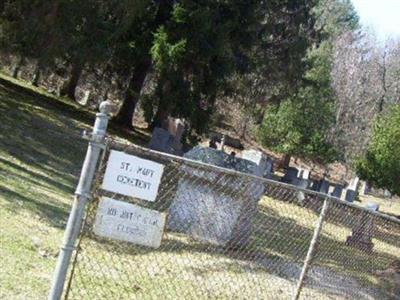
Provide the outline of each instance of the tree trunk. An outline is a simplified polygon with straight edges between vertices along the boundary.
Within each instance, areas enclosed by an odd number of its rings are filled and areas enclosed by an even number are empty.
[[[386,71],[387,73],[386,66],[386,48],[383,53],[382,62],[382,67],[381,65],[382,71],[381,80],[382,88],[383,92],[378,102],[378,114],[380,114],[383,110],[384,103],[387,92],[386,83]]]
[[[160,127],[166,129],[166,130],[168,129],[167,122],[166,122],[169,116],[169,113],[160,107],[158,107],[157,111],[150,126],[151,131],[152,130],[156,127]]]
[[[83,71],[84,65],[84,64],[80,62],[76,62],[72,64],[72,65],[70,77],[66,85],[62,89],[60,95],[62,96],[66,96],[71,99],[76,100],[75,93],[77,85]]]
[[[31,81],[31,83],[33,86],[37,86],[39,85],[39,81],[41,77],[43,69],[44,69],[45,65],[45,63],[42,58],[39,58],[37,65],[36,63],[35,71],[33,74]]]
[[[130,79],[125,95],[124,100],[120,109],[114,120],[118,124],[123,127],[130,129],[133,129],[132,121],[138,99],[147,73],[150,66],[150,61],[146,61],[138,66],[134,71],[133,75]]]
[[[37,87],[40,79],[42,69],[42,65],[40,61],[36,65],[34,73],[32,77],[31,83],[32,85]]]
[[[25,61],[23,56],[20,56],[18,60],[14,65],[12,71],[12,76],[13,78],[17,78],[20,70],[24,62]]]
[[[280,162],[280,167],[284,169],[287,169],[289,166],[291,158],[291,155],[287,154],[285,154]]]
[[[239,138],[242,139],[246,140],[246,135],[248,123],[249,123],[250,119],[248,112],[245,110],[246,117],[245,115],[243,122],[243,126],[242,126]]]

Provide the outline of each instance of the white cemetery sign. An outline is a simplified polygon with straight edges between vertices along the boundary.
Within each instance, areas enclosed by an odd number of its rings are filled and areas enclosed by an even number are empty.
[[[94,227],[94,233],[100,236],[117,240],[129,242],[145,246],[156,248],[160,246],[164,229],[166,217],[166,213],[161,212],[141,207],[137,205],[112,199],[111,198],[103,197],[100,201],[96,216]]]
[[[150,201],[155,201],[157,194],[163,171],[164,165],[148,160],[147,160],[131,155],[119,151],[111,150],[108,161],[102,185],[102,189],[113,192]]]
[[[310,175],[310,170],[308,169],[303,169],[302,176],[303,179],[309,179]]]

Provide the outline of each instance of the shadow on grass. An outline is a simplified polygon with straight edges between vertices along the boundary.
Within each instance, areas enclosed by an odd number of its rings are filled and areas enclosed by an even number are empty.
[[[59,109],[57,105],[31,98],[17,91],[0,89],[0,109],[3,117],[0,126],[1,130],[0,137],[1,149],[12,157],[44,171],[54,173],[51,175],[59,175],[72,170],[76,170],[78,160],[83,158],[84,142],[79,139],[81,131],[88,125],[87,120],[79,119],[79,116],[73,114],[69,111]]]
[[[53,188],[55,187],[54,191],[60,190],[64,192],[72,195],[74,191],[72,187],[56,180],[57,177],[50,177],[43,175],[36,171],[30,170],[23,166],[17,164],[11,161],[8,161],[0,157],[0,163],[6,166],[8,173],[11,176],[17,179],[18,182],[25,181],[29,182],[29,184],[35,186],[39,186],[43,188]],[[51,174],[56,176],[59,174]]]
[[[14,203],[19,200],[22,204],[20,208],[30,210],[53,225],[59,227],[67,218],[68,203],[72,197],[72,192],[84,153],[84,141],[79,139],[79,133],[86,124],[82,121],[75,121],[71,111],[62,111],[58,104],[52,104],[38,98],[32,98],[24,93],[0,86],[0,112],[2,116],[2,122],[0,122],[0,162],[1,166],[0,175],[8,185],[2,188],[2,194],[7,201]],[[64,196],[54,200],[46,194],[49,189],[52,195],[60,193]],[[65,196],[71,194],[70,198]]]
[[[87,142],[81,138],[81,133],[84,129],[89,130],[94,122],[95,114],[81,109],[74,103],[64,103],[29,90],[0,79],[0,113],[2,117],[0,124],[0,178],[7,187],[4,193],[6,200],[12,202],[15,196],[21,201],[26,201],[37,204],[24,206],[25,209],[30,209],[36,213],[42,208],[47,210],[42,214],[43,218],[49,217],[49,222],[54,223],[52,219],[56,214],[51,214],[49,208],[58,206],[64,210],[72,200],[73,193],[80,171],[86,149]],[[145,134],[137,132],[121,134],[145,144],[148,138]],[[48,191],[61,196],[53,199],[47,195]],[[33,187],[35,193],[25,193],[29,187]],[[118,132],[118,128],[112,126],[114,134]],[[66,219],[67,215],[63,213],[60,218]]]
[[[26,195],[21,194],[0,185],[0,194],[12,204],[9,208],[12,211],[18,213],[18,210],[23,209],[27,209],[35,213],[46,220],[50,224],[55,227],[60,228],[65,227],[65,221],[68,215],[68,206],[64,205],[54,205],[37,200]]]
[[[35,91],[28,88],[23,85],[19,85],[6,79],[0,77],[0,88],[11,94],[17,94],[22,99],[27,102],[53,110],[58,111],[66,116],[84,123],[91,127],[95,119],[95,112],[91,111],[85,107],[70,99],[66,98],[60,99],[53,95],[48,97],[44,94],[40,94]],[[146,130],[138,130],[134,127],[132,131],[125,128],[121,128],[117,123],[111,120],[109,126],[109,133],[116,135],[129,141],[144,146],[149,143],[151,133]]]

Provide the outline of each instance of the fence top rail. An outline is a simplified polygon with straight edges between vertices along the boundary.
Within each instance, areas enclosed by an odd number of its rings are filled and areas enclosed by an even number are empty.
[[[264,183],[268,185],[279,187],[296,192],[302,192],[308,195],[314,195],[321,199],[326,199],[330,201],[350,207],[376,216],[398,224],[400,225],[400,219],[378,211],[373,211],[357,204],[353,203],[319,192],[295,186],[290,184],[261,177],[255,175],[221,167],[206,163],[171,154],[157,151],[141,146],[135,144],[117,140],[111,137],[107,137],[107,146],[108,150],[116,149],[125,151],[129,154],[129,150],[138,152],[163,159],[167,159],[178,162],[184,163],[187,165],[200,168],[217,171],[235,176],[242,177],[259,181],[260,183]]]

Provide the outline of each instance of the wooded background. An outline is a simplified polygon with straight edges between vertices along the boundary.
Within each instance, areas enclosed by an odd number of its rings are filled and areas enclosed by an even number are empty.
[[[212,129],[224,128],[241,139],[251,140],[276,152],[324,164],[339,161],[352,169],[367,152],[377,118],[387,116],[400,101],[400,40],[379,42],[373,33],[361,27],[356,12],[349,0],[201,1],[95,0],[17,1],[5,0],[0,5],[0,35],[1,67],[4,72],[95,110],[101,101],[109,98],[120,106],[114,120],[121,128],[132,129],[133,116],[139,109],[150,129],[163,124],[167,117],[183,118],[188,126],[184,139],[193,144]]]

